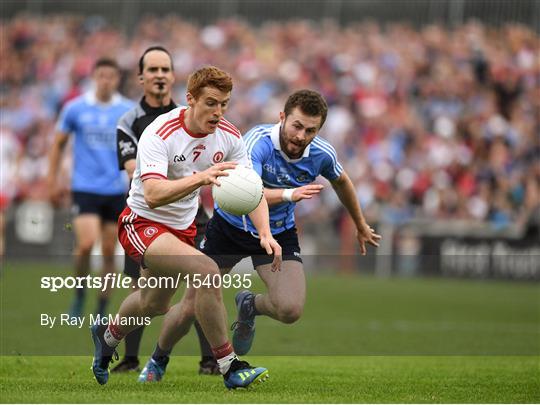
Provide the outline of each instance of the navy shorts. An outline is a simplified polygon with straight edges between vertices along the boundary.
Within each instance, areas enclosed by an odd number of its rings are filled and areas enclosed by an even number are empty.
[[[132,258],[129,255],[125,254],[124,259],[124,267],[123,271],[124,275],[128,276],[136,280],[140,279],[140,265]]]
[[[209,217],[206,212],[203,206],[200,205],[195,219],[195,223],[197,228],[197,234],[195,238],[195,246],[198,250],[205,233],[205,229],[209,221]]]
[[[112,222],[116,223],[126,204],[126,198],[124,194],[116,195],[101,195],[92,193],[80,192],[72,192],[72,198],[73,202],[72,211],[74,216],[85,214],[96,214],[105,222]]]
[[[217,263],[220,268],[231,268],[245,257],[251,257],[254,267],[272,263],[273,259],[273,255],[268,255],[264,249],[260,246],[260,240],[250,232],[247,232],[230,224],[222,217],[215,212],[214,215],[207,224],[205,236],[201,244],[200,249],[203,253],[210,257]],[[282,248],[283,261],[290,260],[301,262],[300,250],[296,228],[292,228],[273,236]]]

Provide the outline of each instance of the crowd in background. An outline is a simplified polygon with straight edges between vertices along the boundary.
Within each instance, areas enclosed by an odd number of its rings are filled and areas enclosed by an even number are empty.
[[[238,20],[224,20],[208,26],[198,26],[174,16],[144,17],[129,35],[108,25],[102,17],[60,16],[22,16],[0,23],[0,99],[2,159],[1,181],[3,200],[46,199],[47,152],[52,141],[58,113],[64,102],[87,90],[92,65],[99,56],[115,56],[124,72],[122,94],[136,100],[142,93],[137,81],[137,60],[146,47],[160,43],[172,52],[176,77],[175,102],[185,102],[185,82],[190,72],[204,64],[214,64],[231,73],[234,80],[233,98],[227,117],[244,133],[254,124],[276,122],[288,94],[302,87],[320,91],[329,103],[329,115],[320,134],[334,144],[343,165],[352,178],[368,220],[402,225],[413,218],[454,219],[489,222],[498,230],[523,221],[540,202],[540,37],[527,27],[512,25],[496,29],[474,22],[452,29],[433,24],[417,30],[405,24],[380,25],[370,21],[342,27],[330,21],[320,22],[297,21],[269,23],[255,27]],[[296,215],[313,220],[340,217],[341,207],[332,192],[324,192],[322,197],[301,203]]]

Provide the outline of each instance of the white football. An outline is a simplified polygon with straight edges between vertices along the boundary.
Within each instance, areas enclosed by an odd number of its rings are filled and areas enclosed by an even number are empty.
[[[253,211],[259,204],[263,196],[263,186],[262,179],[253,169],[239,165],[234,169],[226,170],[230,175],[219,177],[220,186],[213,185],[212,190],[212,195],[214,200],[221,209],[234,215],[246,215]]]

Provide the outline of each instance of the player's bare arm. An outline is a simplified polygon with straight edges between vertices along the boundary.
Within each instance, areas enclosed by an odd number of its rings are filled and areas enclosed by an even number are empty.
[[[56,203],[59,201],[61,190],[56,183],[57,175],[59,171],[62,155],[68,140],[69,135],[63,132],[59,131],[55,134],[55,138],[49,154],[49,168],[47,178],[47,183],[49,195],[51,202]]]
[[[124,164],[124,168],[130,180],[132,180],[136,166],[136,159],[128,159]]]
[[[271,233],[269,222],[269,212],[268,205],[265,198],[262,198],[257,208],[249,214],[250,219],[257,230],[260,240],[260,245],[269,255],[274,254],[274,258],[270,269],[274,272],[280,270],[282,258],[282,251],[281,247],[273,237]]]
[[[215,184],[219,185],[217,178],[221,176],[228,176],[226,170],[235,168],[238,163],[232,162],[223,162],[212,166],[206,170],[181,179],[174,180],[148,179],[143,182],[144,192],[144,197],[146,202],[150,208],[157,208],[161,206],[169,204],[183,198],[202,186],[206,185]]]
[[[331,182],[332,186],[342,203],[348,211],[356,226],[357,232],[357,237],[360,247],[360,253],[364,256],[367,252],[366,243],[378,248],[381,236],[375,233],[373,229],[368,225],[364,217],[359,203],[356,196],[356,192],[351,180],[347,174],[344,171],[338,178]]]
[[[324,187],[323,185],[319,184],[309,184],[307,185],[292,189],[265,189],[264,194],[269,206],[277,205],[286,202],[298,202],[305,199],[311,199],[315,195],[319,194]]]

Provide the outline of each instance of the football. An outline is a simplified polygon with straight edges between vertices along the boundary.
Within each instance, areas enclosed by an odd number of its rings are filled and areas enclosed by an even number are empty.
[[[253,211],[259,204],[263,196],[263,185],[262,180],[258,174],[252,169],[240,165],[233,169],[227,170],[228,176],[219,177],[220,186],[214,185],[212,188],[212,195],[214,200],[221,209],[233,215],[246,215]]]

